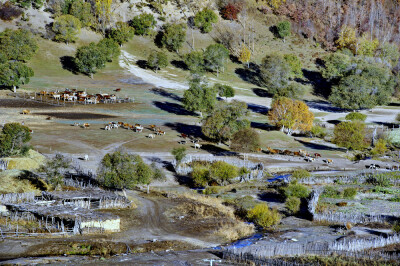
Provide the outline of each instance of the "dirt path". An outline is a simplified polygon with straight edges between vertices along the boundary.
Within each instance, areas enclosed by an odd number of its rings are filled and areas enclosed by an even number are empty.
[[[216,246],[220,244],[212,242],[204,241],[199,239],[200,235],[197,236],[195,231],[192,236],[185,236],[177,234],[180,230],[174,223],[168,220],[163,213],[173,206],[168,206],[165,201],[163,202],[140,196],[138,192],[134,191],[126,191],[128,198],[138,203],[137,211],[139,212],[140,220],[140,229],[133,227],[114,237],[117,241],[130,242],[143,242],[156,240],[180,241],[203,248]]]

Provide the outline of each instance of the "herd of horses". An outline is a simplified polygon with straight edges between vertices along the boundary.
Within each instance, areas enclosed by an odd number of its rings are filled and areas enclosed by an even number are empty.
[[[308,162],[312,162],[316,160],[317,159],[322,157],[321,154],[317,153],[315,153],[311,154],[306,151],[301,149],[298,151],[291,151],[286,149],[286,150],[273,149],[269,147],[268,146],[266,151],[262,151],[264,150],[260,148],[257,150],[260,152],[264,152],[268,154],[279,155],[284,155],[291,156],[302,157]],[[332,164],[333,163],[332,159],[324,159],[323,161],[328,164]]]

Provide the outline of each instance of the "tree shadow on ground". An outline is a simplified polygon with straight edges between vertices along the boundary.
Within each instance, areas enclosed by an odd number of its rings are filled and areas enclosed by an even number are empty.
[[[341,151],[343,152],[348,150],[346,148],[336,147],[331,147],[323,144],[319,144],[307,142],[295,138],[295,142],[296,141],[300,143],[306,147],[312,149],[316,150],[333,151]]]
[[[175,114],[178,115],[195,116],[199,116],[196,113],[188,111],[181,105],[176,103],[167,102],[153,101],[153,105],[158,108],[169,113]]]
[[[74,57],[70,56],[64,56],[60,57],[60,62],[62,66],[62,68],[71,72],[74,74],[79,74],[78,69],[76,65]]]
[[[206,144],[202,145],[201,149],[204,150],[213,155],[220,156],[236,156],[239,154],[236,152],[230,151],[217,146],[213,144]]]
[[[260,79],[260,71],[259,66],[253,63],[250,63],[248,68],[237,68],[235,69],[235,73],[244,81],[251,83],[257,86],[262,86],[262,83]]]
[[[273,94],[269,93],[267,90],[259,88],[253,88],[252,90],[254,94],[255,94],[260,97],[271,98],[273,97]]]
[[[150,90],[150,91],[155,94],[158,95],[178,101],[182,101],[182,98],[176,94],[174,93],[169,92],[164,89],[160,88],[154,88]]]
[[[372,122],[378,125],[382,125],[389,128],[395,128],[393,129],[400,128],[400,125],[398,123],[384,122],[378,121],[374,121]]]
[[[303,75],[308,81],[309,82],[304,81],[300,83],[307,84],[313,85],[312,86],[314,95],[322,97],[326,99],[328,98],[331,93],[331,90],[332,84],[325,79],[320,72],[303,69]]]
[[[201,127],[196,125],[190,125],[182,123],[177,122],[175,123],[166,123],[164,126],[176,131],[180,134],[182,134],[182,133],[195,138],[205,138],[201,130]]]
[[[268,131],[275,130],[276,128],[276,127],[271,125],[267,123],[253,122],[251,122],[251,127],[254,128]]]
[[[343,121],[337,120],[327,120],[326,122],[331,124],[336,125],[342,122]]]
[[[147,69],[148,67],[148,65],[147,60],[137,60],[136,62],[137,66],[138,66],[143,69]]]
[[[265,115],[269,112],[269,108],[267,108],[267,107],[255,104],[248,103],[247,106],[248,104],[248,109],[252,111],[253,112]]]
[[[173,60],[169,63],[175,67],[186,71],[189,70],[187,66],[184,61],[180,60]]]
[[[348,110],[333,106],[332,104],[327,101],[317,100],[319,101],[314,101],[304,100],[305,103],[311,108],[316,109],[320,111],[337,113],[342,112],[346,112],[350,110]]]
[[[259,200],[265,201],[268,202],[281,203],[283,202],[282,197],[279,193],[275,192],[262,192],[264,193],[260,193],[257,195]]]

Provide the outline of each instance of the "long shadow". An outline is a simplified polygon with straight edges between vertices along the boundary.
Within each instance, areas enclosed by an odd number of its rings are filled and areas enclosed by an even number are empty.
[[[244,81],[251,83],[257,86],[262,86],[262,83],[260,79],[260,71],[259,66],[253,63],[249,63],[249,68],[237,68],[235,69],[235,73]]]
[[[315,95],[320,96],[326,98],[328,98],[331,93],[331,90],[332,84],[325,79],[320,72],[303,69],[303,76],[307,79],[309,80],[309,85],[310,83],[313,87],[313,91]]]
[[[335,113],[341,112],[345,112],[350,110],[344,109],[342,109],[338,107],[332,106],[332,104],[326,101],[313,101],[305,100],[306,104],[311,108],[326,112],[337,112]]]
[[[169,98],[173,100],[180,101],[182,101],[182,98],[174,93],[169,92],[164,89],[160,88],[154,88],[150,90],[150,91],[155,94],[158,95]]]
[[[136,62],[137,66],[138,66],[143,69],[147,69],[148,68],[148,64],[146,60],[137,60]]]
[[[252,122],[251,123],[251,127],[254,128],[255,128],[268,131],[273,130],[276,128],[276,127],[266,123]]]
[[[62,66],[62,68],[71,72],[74,74],[78,74],[78,69],[75,62],[74,57],[70,56],[64,56],[60,57],[60,62]]]
[[[346,149],[344,148],[336,147],[338,148],[331,147],[326,145],[313,143],[306,142],[298,139],[295,139],[295,140],[303,145],[308,148],[316,150],[335,151],[346,151]]]
[[[153,101],[153,105],[160,109],[169,113],[172,113],[178,115],[194,116],[198,116],[196,113],[188,111],[185,109],[184,109],[182,105],[176,103],[166,102]]]
[[[373,123],[380,125],[387,126],[385,127],[392,128],[397,128],[395,127],[399,128],[399,124],[397,123],[384,122],[378,121],[373,121]]]
[[[260,97],[266,97],[271,98],[274,96],[266,90],[265,89],[257,88],[253,88],[252,90],[254,94],[255,94]]]
[[[327,120],[327,124],[328,123],[335,125],[336,125],[342,122],[343,121],[337,120]]]
[[[205,138],[201,130],[201,127],[196,125],[190,125],[182,123],[177,122],[175,123],[167,123],[163,125],[175,131],[176,131],[180,134],[182,134],[182,133],[195,138]]]
[[[269,192],[265,192],[257,195],[259,199],[263,201],[270,202],[280,203],[284,200],[282,200],[282,196],[278,193]]]
[[[173,60],[169,63],[172,63],[170,64],[177,68],[179,68],[186,71],[187,70],[189,70],[187,66],[184,61],[180,60]]]
[[[268,113],[269,109],[268,107],[267,109],[267,107],[255,104],[248,103],[248,109],[254,112],[259,113],[265,115]]]
[[[227,150],[212,144],[205,144],[200,148],[202,149],[213,155],[220,156],[237,156],[238,154],[238,153]]]

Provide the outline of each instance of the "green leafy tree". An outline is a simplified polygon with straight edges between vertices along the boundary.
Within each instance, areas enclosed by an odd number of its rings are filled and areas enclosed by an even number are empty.
[[[268,228],[280,223],[281,217],[280,213],[275,209],[270,209],[267,203],[259,203],[250,210],[247,215],[248,219],[249,219],[258,225],[264,228]]]
[[[171,153],[174,157],[178,165],[179,164],[180,164],[182,160],[183,160],[186,155],[186,148],[184,147],[177,147],[179,148],[174,148],[171,152]]]
[[[149,55],[147,62],[148,66],[157,72],[158,69],[164,68],[168,66],[168,58],[166,54],[164,52],[160,51],[152,51]]]
[[[233,135],[231,142],[230,148],[235,151],[244,152],[254,152],[258,150],[256,149],[259,149],[261,145],[260,138],[259,134],[253,129],[251,128],[246,128],[240,130],[234,134]]]
[[[136,36],[137,35],[148,35],[150,32],[155,26],[156,25],[156,21],[153,15],[148,13],[143,13],[139,15],[134,17],[130,22],[130,26],[134,28]]]
[[[354,121],[350,122],[346,121],[340,123],[335,126],[334,131],[334,136],[332,142],[342,147],[353,150],[361,150],[367,147],[368,145],[365,140],[366,131],[365,127],[365,123],[358,121]]]
[[[381,155],[385,154],[388,149],[387,148],[387,143],[385,139],[378,139],[378,140],[375,145],[373,149],[371,150],[371,154],[376,155]]]
[[[230,140],[235,133],[242,129],[248,128],[250,126],[250,122],[247,120],[242,118],[248,114],[247,103],[236,101],[235,100],[229,103],[223,102],[219,102],[216,107],[212,110],[204,121],[202,127],[202,131],[204,135],[212,140],[219,142],[224,141]]]
[[[346,120],[349,120],[353,121],[357,120],[365,122],[364,121],[366,120],[367,116],[367,115],[357,112],[352,112],[348,114],[345,117]]]
[[[271,54],[264,57],[260,66],[260,77],[263,85],[267,87],[269,92],[275,95],[280,89],[284,88],[288,85],[289,79],[291,75],[291,69],[289,65],[285,60],[283,56],[278,54]]]
[[[0,156],[2,157],[15,155],[19,155],[23,149],[25,143],[31,140],[31,135],[28,127],[22,125],[18,123],[6,123],[4,126],[0,135]]]
[[[291,24],[290,22],[285,20],[286,21],[279,22],[276,26],[278,36],[284,40],[285,42],[285,38],[291,34]]]
[[[221,44],[212,44],[207,47],[204,53],[204,64],[206,69],[210,71],[216,71],[218,76],[221,68],[224,69],[225,64],[229,57],[229,51]]]
[[[274,94],[274,97],[285,97],[293,99],[298,99],[302,97],[305,94],[306,90],[305,86],[299,83],[295,82],[290,82],[287,86],[280,89]]]
[[[111,9],[112,1],[114,0],[95,0],[94,3],[94,13],[97,20],[98,28],[102,31],[103,35],[104,37],[107,26],[110,22],[112,13]]]
[[[238,176],[239,174],[239,168],[222,161],[217,161],[213,163],[212,164],[209,171],[210,178],[214,180],[218,183],[222,185],[224,185],[232,179]]]
[[[120,46],[125,43],[127,42],[134,37],[134,29],[124,22],[117,22],[115,26],[111,31],[110,34],[110,38],[111,38],[117,42]]]
[[[108,62],[112,62],[112,60],[120,55],[120,48],[118,44],[115,40],[108,38],[103,38],[97,45],[97,46],[100,51],[105,57]]]
[[[218,83],[214,85],[215,92],[216,91],[217,91],[220,97],[230,98],[235,96],[235,92],[233,88],[232,87],[228,85],[223,85]]]
[[[46,175],[46,181],[50,184],[51,184],[54,189],[57,189],[64,185],[64,178],[66,170],[70,167],[70,162],[64,156],[60,154],[56,154],[55,157],[46,161],[45,165],[39,168],[39,172],[44,172]]]
[[[75,63],[78,70],[82,73],[89,75],[93,78],[93,74],[99,69],[104,68],[108,58],[98,46],[94,43],[90,43],[89,45],[80,47],[77,50],[75,57]]]
[[[82,27],[88,27],[92,26],[95,22],[95,19],[92,12],[91,11],[92,8],[90,2],[86,2],[82,0],[75,0],[70,3],[69,8],[68,14],[72,15],[80,20]],[[66,2],[68,4],[69,4],[67,0]]]
[[[179,50],[183,45],[186,39],[186,25],[182,23],[178,24],[166,24],[163,28],[163,30],[161,40],[161,45],[166,48],[170,51],[174,51],[178,53]]]
[[[184,61],[189,70],[194,73],[200,73],[204,72],[205,68],[204,63],[204,57],[203,52],[199,51],[192,51],[192,52],[185,55],[184,57]]]
[[[21,29],[15,30],[6,29],[6,30],[0,33],[0,51],[6,56],[8,60],[27,61],[31,59],[33,55],[37,52],[38,48],[37,42],[32,36],[32,35],[29,31]]]
[[[284,54],[284,59],[289,66],[291,70],[291,78],[301,78],[303,77],[302,68],[302,64],[299,58],[294,54],[286,54],[285,56]]]
[[[197,164],[195,164],[191,173],[190,174],[191,177],[195,186],[198,187],[204,187],[208,186],[209,182],[211,182],[210,173],[209,168],[203,165]]]
[[[200,112],[200,116],[202,117],[202,113],[210,111],[214,106],[216,102],[216,93],[213,88],[208,86],[208,84],[197,75],[194,75],[190,82],[189,89],[184,92],[183,99],[183,104],[185,109],[189,111],[195,111]]]
[[[351,58],[346,54],[339,52],[335,52],[337,53],[332,53],[328,55],[323,58],[324,66],[322,69],[322,76],[330,81],[339,79],[343,77],[349,70],[351,66]]]
[[[380,49],[380,51],[379,56],[383,59],[390,63],[392,66],[393,67],[397,65],[399,61],[400,55],[399,49],[397,45],[398,44],[390,43],[385,43]]]
[[[77,36],[80,32],[81,27],[81,23],[80,20],[75,17],[71,15],[63,15],[61,16],[56,18],[53,24],[52,28],[55,34],[55,40],[58,41],[67,43],[74,42],[76,41],[78,37]]]
[[[11,63],[0,64],[0,87],[11,88],[15,91],[16,87],[18,87],[23,84],[27,84],[34,75],[33,69],[20,62],[9,62]]]
[[[200,32],[207,33],[208,33],[212,31],[212,24],[217,22],[218,20],[218,16],[210,9],[206,8],[199,12],[197,12],[194,18],[194,25],[202,31]]]

